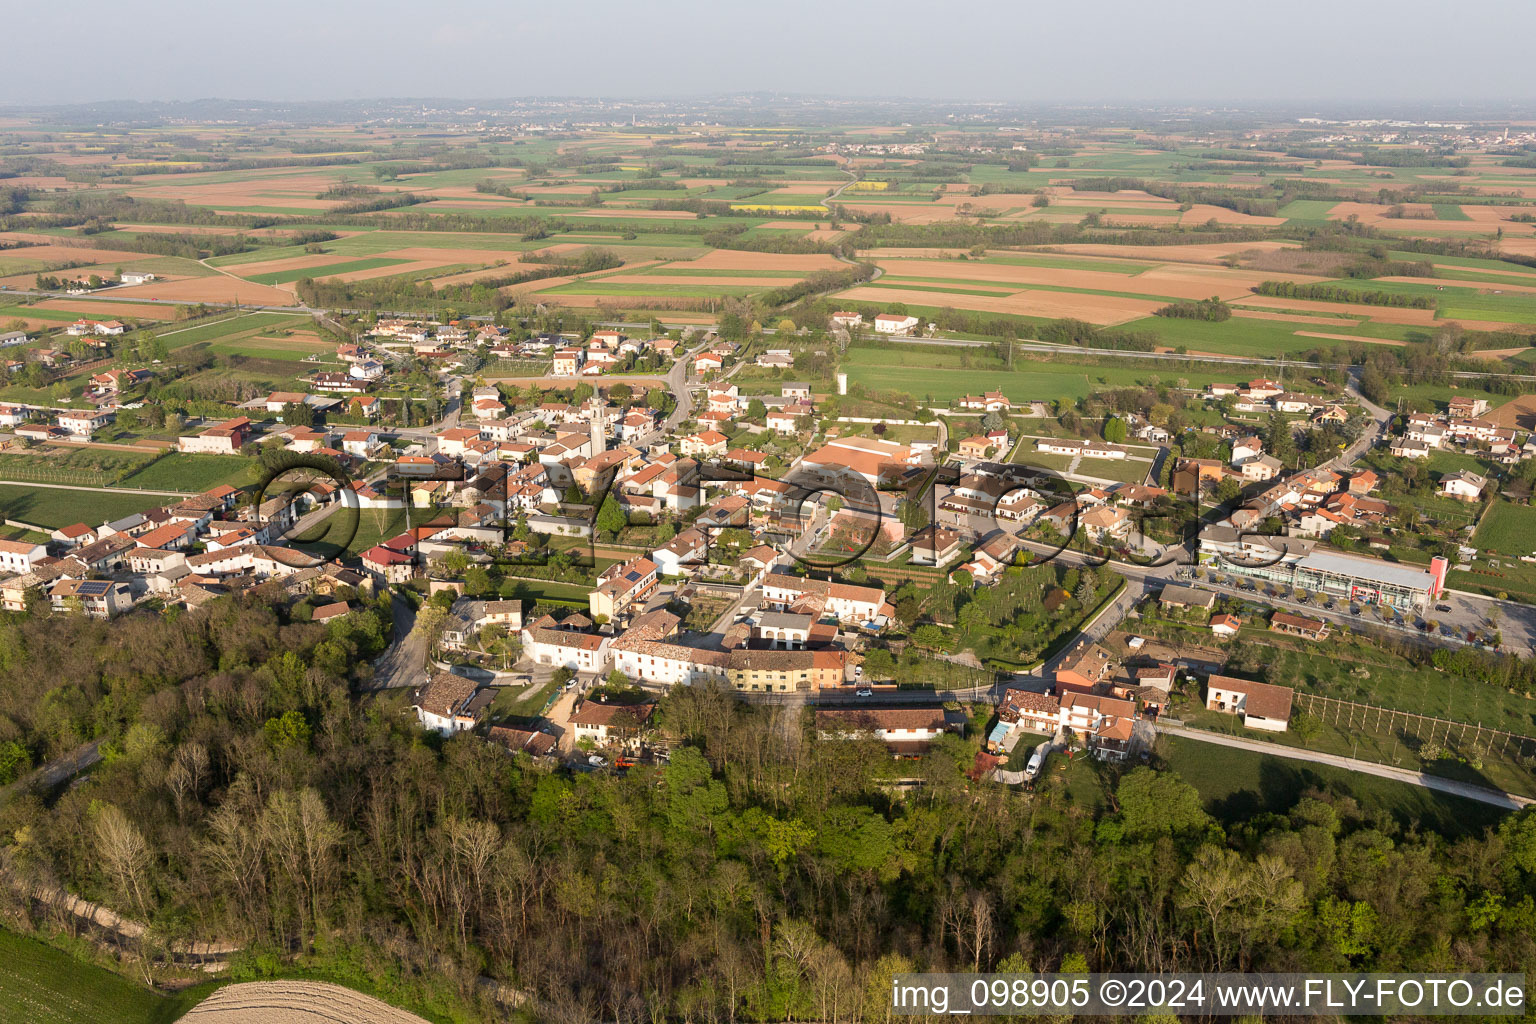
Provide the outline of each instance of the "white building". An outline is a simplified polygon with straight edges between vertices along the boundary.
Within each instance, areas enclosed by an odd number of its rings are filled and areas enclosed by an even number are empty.
[[[919,321],[917,317],[911,316],[901,316],[890,314],[879,314],[874,319],[874,327],[876,332],[894,335],[905,335],[918,325]]]

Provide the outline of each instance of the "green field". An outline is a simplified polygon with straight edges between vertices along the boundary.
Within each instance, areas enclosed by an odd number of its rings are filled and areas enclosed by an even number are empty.
[[[394,258],[376,257],[305,268],[301,268],[251,275],[246,278],[254,283],[269,285],[289,283],[300,280],[317,278],[399,265],[410,261]]]
[[[1521,506],[1500,500],[1489,508],[1480,522],[1474,537],[1474,545],[1482,550],[1516,556],[1536,553],[1536,506]]]
[[[887,275],[879,281],[868,283],[862,287],[991,297],[1007,297],[1023,291],[1036,289],[1013,288],[1005,290],[996,290],[996,282],[966,281],[939,281],[931,279],[904,277]]]
[[[1325,221],[1329,212],[1337,205],[1335,201],[1327,200],[1293,200],[1278,211],[1277,215],[1288,219],[1312,221]]]
[[[765,290],[762,286],[750,285],[623,284],[608,280],[598,281],[586,279],[538,291],[538,295],[582,294],[624,296],[719,296],[723,295],[744,296]]]
[[[97,448],[63,449],[56,454],[32,453],[0,453],[0,480],[92,486],[106,486],[119,483],[120,479],[137,470],[153,458],[152,452],[124,447],[120,452]]]
[[[208,995],[218,984],[204,983],[167,998],[109,971],[83,961],[28,937],[0,929],[0,1018],[21,1024],[171,1024]]]
[[[0,321],[18,317],[40,320],[56,321],[62,324],[68,324],[80,318],[82,314],[75,312],[37,308],[30,306],[8,306],[0,308]]]
[[[1436,266],[1447,266],[1474,269],[1503,271],[1536,276],[1536,268],[1501,260],[1470,257],[1462,257],[1438,255],[1427,257],[1423,254],[1400,250],[1388,251],[1388,257],[1393,260],[1410,261],[1422,260],[1428,258]]]
[[[227,317],[197,326],[166,331],[159,334],[169,348],[173,350],[192,344],[216,340],[247,332],[252,335],[259,331],[280,327],[294,328],[306,323],[313,323],[312,318],[304,314],[253,313]]]
[[[1499,821],[1505,813],[1488,805],[1373,776],[1167,735],[1158,739],[1166,763],[1199,791],[1209,812],[1223,821],[1243,821],[1263,812],[1284,813],[1310,789],[1355,798],[1362,806],[1383,809],[1404,827],[1428,827],[1449,836],[1476,835]]]
[[[1135,275],[1163,265],[1155,263],[1142,263],[1081,257],[1040,255],[1003,256],[989,254],[981,262],[988,264],[1010,265],[1056,269],[1095,271],[1128,275]],[[908,260],[902,262],[914,265],[920,261]]]
[[[1467,221],[1471,219],[1459,205],[1450,203],[1436,203],[1431,206],[1438,220],[1447,221]]]
[[[961,368],[951,349],[935,356],[931,347],[915,346],[897,349],[852,348],[847,352],[841,368],[847,372],[851,383],[858,383],[873,391],[897,391],[905,394],[932,398],[936,402],[949,402],[982,389],[1000,389],[1015,403],[1040,400],[1049,401],[1059,397],[1074,399],[1084,397],[1100,388],[1135,385],[1157,370],[1142,371],[1134,368],[1097,366],[1087,367],[1055,363],[1022,363],[1014,371],[989,368]]]
[[[123,487],[201,492],[224,483],[239,487],[253,483],[256,478],[257,462],[242,457],[171,452],[125,478],[118,485]]]
[[[121,494],[97,490],[73,490],[16,484],[0,484],[0,517],[38,525],[52,529],[82,521],[93,526],[164,504],[171,499],[155,495]]]

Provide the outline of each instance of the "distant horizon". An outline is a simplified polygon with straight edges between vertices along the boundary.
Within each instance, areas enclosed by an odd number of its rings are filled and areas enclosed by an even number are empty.
[[[567,8],[478,0],[443,0],[429,10],[398,0],[380,0],[363,12],[348,5],[272,0],[258,8],[164,0],[152,12],[97,0],[83,0],[65,35],[51,13],[34,5],[9,18],[10,38],[34,43],[11,52],[0,108],[98,104],[102,93],[157,103],[192,102],[211,96],[239,96],[267,102],[343,102],[382,96],[649,98],[788,91],[803,95],[869,97],[896,94],[925,101],[1095,105],[1456,104],[1451,91],[1480,104],[1533,103],[1526,42],[1536,29],[1536,6],[1500,0],[1468,0],[1453,11],[1426,0],[1297,0],[1283,10],[1202,0],[1160,6],[1110,0],[1091,10],[978,0],[956,18],[913,0],[886,0],[875,17],[858,8],[785,0],[770,11],[690,0],[655,0],[644,7],[604,0]],[[94,55],[88,74],[60,74],[58,43]]]
[[[438,112],[467,107],[488,115],[519,113],[521,108],[555,104],[578,105],[572,116],[597,116],[610,105],[616,117],[649,116],[632,106],[656,107],[655,115],[679,118],[695,114],[728,122],[732,113],[768,112],[776,106],[798,106],[801,113],[813,113],[819,103],[834,122],[840,105],[864,105],[872,114],[885,107],[931,116],[925,125],[941,124],[945,116],[963,115],[970,121],[993,111],[999,121],[1015,117],[1066,117],[1072,114],[1113,117],[1186,115],[1191,118],[1271,118],[1285,120],[1308,117],[1340,121],[1536,122],[1536,96],[1520,100],[1504,98],[1425,100],[1272,100],[1264,102],[1230,103],[1196,99],[1140,100],[1017,103],[999,99],[936,98],[754,90],[737,90],[722,93],[609,95],[603,94],[551,93],[494,96],[394,95],[278,99],[249,96],[207,96],[171,99],[131,99],[119,97],[45,103],[0,102],[0,111],[10,115],[114,109],[175,113],[177,108],[251,107],[277,109],[323,107],[425,107]],[[857,122],[857,111],[847,112]]]

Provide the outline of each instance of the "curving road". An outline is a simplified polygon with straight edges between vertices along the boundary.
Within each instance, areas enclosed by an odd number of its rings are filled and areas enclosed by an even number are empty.
[[[416,629],[416,611],[408,601],[397,594],[392,594],[391,601],[393,624],[393,638],[389,648],[374,662],[375,674],[363,688],[370,691],[416,686],[425,681],[426,652],[426,637],[424,631]]]

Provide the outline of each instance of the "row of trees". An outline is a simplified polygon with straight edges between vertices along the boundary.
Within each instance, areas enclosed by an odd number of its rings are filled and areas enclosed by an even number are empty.
[[[1343,286],[1324,284],[1305,284],[1288,281],[1266,280],[1251,288],[1255,294],[1271,297],[1360,304],[1407,308],[1434,309],[1436,305],[1435,299],[1429,296],[1379,290],[1360,290]]]

